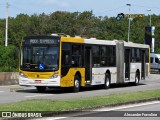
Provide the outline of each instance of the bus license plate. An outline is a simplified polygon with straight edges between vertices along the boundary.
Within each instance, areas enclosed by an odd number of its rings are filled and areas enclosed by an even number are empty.
[[[35,83],[41,83],[41,80],[35,80]]]

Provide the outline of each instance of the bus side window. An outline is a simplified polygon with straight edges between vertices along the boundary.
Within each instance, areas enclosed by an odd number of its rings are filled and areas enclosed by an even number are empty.
[[[136,50],[136,62],[140,62],[140,49],[138,47]]]
[[[102,49],[100,49],[101,55],[101,66],[107,66],[107,48],[108,47],[104,46],[99,47]]]
[[[159,63],[159,59],[157,58],[155,58],[155,63]]]
[[[92,62],[93,65],[91,66],[96,67],[100,67],[100,50],[99,46],[95,45],[93,46],[92,47],[92,58],[93,64]]]
[[[149,50],[147,48],[145,52],[146,58],[146,62],[149,63]]]
[[[79,45],[73,44],[72,47],[72,66],[75,67],[81,67],[81,45]]]
[[[70,62],[69,51],[67,51],[63,50],[62,53],[63,53],[62,56],[62,65],[68,66],[69,64],[70,66]]]
[[[63,43],[62,46],[63,47],[62,50],[62,65],[65,66],[69,66],[70,64],[70,60],[71,48],[69,43]]]
[[[150,57],[151,63],[153,63],[153,57]]]

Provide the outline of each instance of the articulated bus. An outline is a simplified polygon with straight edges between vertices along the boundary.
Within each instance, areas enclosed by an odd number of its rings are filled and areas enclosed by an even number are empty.
[[[19,73],[19,84],[23,86],[35,86],[38,92],[44,92],[48,86],[50,88],[59,87],[63,88],[68,87],[72,88],[74,92],[78,92],[80,89],[80,87],[100,85],[105,89],[109,88],[111,84],[133,83],[134,85],[138,85],[140,80],[144,80],[145,78],[149,76],[150,70],[150,49],[148,45],[134,43],[115,40],[112,41],[108,40],[98,40],[95,38],[87,39],[79,37],[71,37],[56,35],[58,36],[52,35],[48,36],[28,36],[23,39],[21,46],[20,64]]]

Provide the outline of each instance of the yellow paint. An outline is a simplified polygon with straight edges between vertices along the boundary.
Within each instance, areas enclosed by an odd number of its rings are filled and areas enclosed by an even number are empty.
[[[79,38],[69,37],[61,37],[61,42],[66,42],[79,43],[84,43],[84,39],[83,38]]]
[[[85,86],[85,68],[70,68],[67,75],[61,78],[61,84],[60,82],[61,87],[73,87],[74,85],[74,78],[76,73],[79,72],[80,72],[81,76],[81,86]]]
[[[148,44],[149,52],[149,56],[148,54],[149,59],[148,68],[148,73],[150,73],[150,46]]]
[[[74,78],[76,73],[79,72],[80,72],[81,76],[81,86],[85,86],[85,68],[70,68],[70,70],[69,70],[67,75],[61,78],[60,82],[60,86],[63,87],[73,87],[74,85]],[[62,43],[64,42],[79,43],[84,43],[84,39],[82,38],[67,37],[61,37],[60,50],[59,66],[61,69],[62,57],[61,59],[62,53]]]
[[[61,73],[62,63],[61,65],[62,61],[62,42],[60,42],[60,46],[59,57],[59,74],[61,77]]]
[[[53,75],[55,75],[53,74],[57,72],[57,71],[55,72],[33,72],[23,71],[19,71],[21,72],[26,76],[31,79],[37,79],[35,78],[44,79],[48,79]],[[60,72],[58,71],[58,75],[60,75]]]

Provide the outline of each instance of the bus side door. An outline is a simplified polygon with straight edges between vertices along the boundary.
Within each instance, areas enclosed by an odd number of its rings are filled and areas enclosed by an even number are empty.
[[[89,46],[85,46],[85,77],[86,83],[91,84],[91,80],[92,70],[92,56],[91,47]]]
[[[131,59],[130,61],[131,57],[131,53],[130,49],[125,49],[125,80],[130,80],[130,65]]]

